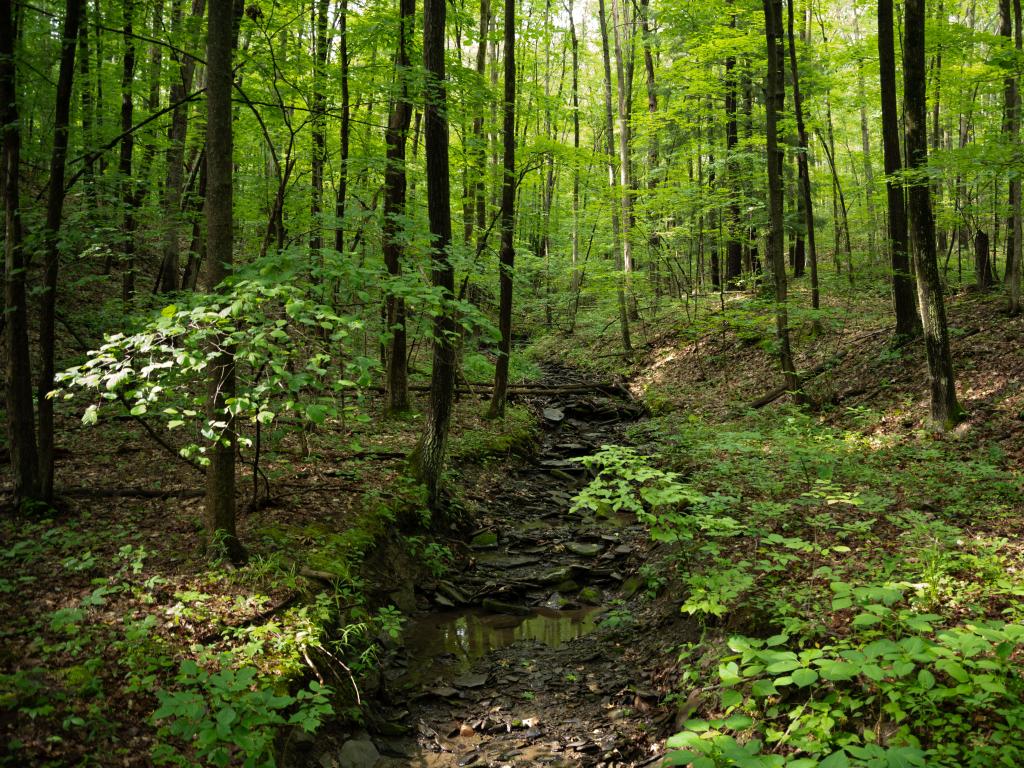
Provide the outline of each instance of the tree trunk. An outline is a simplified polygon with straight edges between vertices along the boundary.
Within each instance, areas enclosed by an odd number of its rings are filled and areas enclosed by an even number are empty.
[[[429,507],[437,509],[440,499],[440,484],[450,421],[456,370],[455,349],[456,325],[450,304],[454,297],[454,271],[450,261],[451,229],[449,162],[449,145],[445,75],[445,34],[446,0],[424,0],[423,52],[426,81],[425,89],[424,126],[428,215],[431,244],[432,284],[440,290],[442,303],[433,323],[433,360],[430,395],[430,411],[414,459],[418,477],[426,485]]]
[[[25,277],[26,264],[22,241],[22,227],[19,194],[20,162],[20,127],[16,93],[15,43],[16,35],[11,0],[0,0],[0,111],[3,135],[3,180],[5,277],[6,351],[6,409],[8,442],[14,479],[14,499],[18,506],[24,501],[38,499],[40,493],[38,456],[35,430]]]
[[[612,107],[612,91],[609,41],[604,0],[599,0],[599,19],[602,42],[602,51],[604,71],[604,90],[606,145],[609,160],[608,167],[610,189],[615,191],[618,181],[616,175],[614,125]],[[622,256],[621,220],[618,212],[614,212],[611,218],[613,237],[613,246],[619,277],[617,284],[617,297],[620,319],[620,328],[623,348],[626,353],[630,353],[632,349],[626,298],[624,266]]]
[[[579,234],[580,204],[580,171],[579,167],[581,159],[579,153],[580,146],[579,85],[579,42],[574,21],[572,0],[569,0],[568,10],[571,40],[572,70],[572,96],[573,146],[574,150],[573,165],[572,216],[572,267],[571,290],[575,298],[570,322],[573,327],[578,306],[582,275],[580,261]]]
[[[85,191],[90,212],[95,213],[98,206],[95,182],[94,159],[92,155],[95,141],[93,84],[90,77],[88,14],[88,2],[83,2],[82,7],[82,17],[79,29],[78,56],[80,91],[80,110],[82,126],[82,152],[84,160]]]
[[[323,229],[323,193],[324,171],[326,156],[326,96],[324,92],[324,85],[328,52],[328,0],[317,0],[315,7],[313,39],[313,84],[311,110],[312,133],[310,220],[310,232],[309,245],[313,258],[322,265],[322,250],[324,246]]]
[[[386,267],[392,279],[396,280],[401,275],[401,257],[403,249],[402,221],[405,213],[407,181],[406,172],[406,145],[412,110],[409,93],[410,61],[409,54],[410,38],[414,30],[416,0],[400,0],[399,35],[395,72],[397,91],[392,103],[385,139],[386,149],[383,214],[383,254]],[[408,410],[408,389],[406,311],[404,298],[388,291],[385,310],[387,329],[391,336],[386,372],[386,409],[388,413],[399,413]]]
[[[200,153],[198,160],[198,184],[194,192],[190,192],[187,202],[187,206],[193,216],[192,229],[188,252],[188,258],[182,280],[182,289],[194,291],[196,289],[205,251],[205,245],[203,239],[203,217],[201,213],[205,207],[207,173],[206,152],[205,147]]]
[[[799,146],[797,156],[799,193],[801,197],[805,228],[804,235],[810,269],[812,309],[820,309],[820,298],[813,202],[808,159],[809,143],[803,115],[803,105],[800,91],[794,31],[794,0],[788,0],[788,27],[789,57],[792,82],[794,106]]]
[[[923,325],[928,362],[931,397],[931,420],[938,429],[947,430],[960,418],[961,412],[957,402],[942,290],[937,263],[934,219],[932,214],[930,185],[925,170],[928,158],[925,52],[925,0],[905,0],[904,79],[905,141],[907,149],[907,168],[912,172],[907,183],[912,252],[917,280],[918,307]]]
[[[341,74],[341,105],[340,138],[339,179],[335,204],[335,237],[334,248],[336,252],[343,253],[345,249],[344,230],[344,219],[346,207],[348,172],[350,120],[351,114],[349,84],[349,58],[347,42],[347,20],[348,0],[340,0],[338,14],[339,36],[339,59]]]
[[[501,336],[495,370],[495,382],[488,414],[489,418],[504,418],[506,395],[511,348],[512,312],[514,265],[515,138],[515,100],[516,96],[515,67],[515,0],[506,0],[504,12],[504,78],[503,131],[504,137],[502,198],[501,203],[500,293],[499,302],[499,329]]]
[[[173,109],[166,153],[167,180],[164,190],[163,208],[166,228],[163,243],[160,290],[164,292],[174,291],[181,287],[189,288],[187,284],[179,284],[180,258],[180,224],[182,217],[182,202],[184,179],[185,146],[188,128],[189,104],[181,104]],[[177,105],[191,92],[196,62],[191,55],[174,53],[177,63],[177,73],[172,66],[172,81],[170,89],[170,102]],[[182,26],[182,0],[174,0],[172,11],[172,35],[176,34]],[[205,0],[193,0],[191,10],[191,21],[200,22],[205,12]],[[191,31],[196,32],[197,22]]]
[[[617,91],[619,170],[622,213],[622,266],[624,274],[624,287],[630,319],[637,319],[636,299],[632,284],[633,260],[632,250],[633,206],[633,189],[631,147],[632,136],[631,123],[632,59],[632,45],[628,57],[624,57],[620,30],[630,26],[627,9],[624,5],[620,14],[619,0],[611,0]]]
[[[135,228],[136,186],[132,177],[132,164],[134,145],[134,137],[131,131],[133,124],[133,85],[135,74],[135,39],[133,31],[134,0],[123,0],[123,25],[124,55],[122,65],[121,94],[121,129],[126,135],[121,139],[118,170],[121,188],[121,203],[123,207],[122,236],[123,265],[122,286],[122,300],[127,304],[135,294],[134,272],[135,268]]]
[[[727,231],[725,275],[727,287],[735,288],[742,271],[742,245],[738,235],[740,224],[739,183],[740,173],[735,155],[738,142],[738,124],[737,117],[738,95],[738,82],[736,72],[736,56],[730,55],[725,60],[726,165],[728,173],[728,185],[731,186],[727,220]],[[729,25],[732,30],[736,28],[736,13],[730,13]]]
[[[785,68],[783,46],[782,0],[763,0],[768,58],[768,72],[766,80],[766,118],[767,168],[769,199],[769,218],[770,226],[767,241],[768,258],[771,265],[775,287],[776,325],[780,363],[786,388],[795,392],[800,390],[800,382],[795,369],[790,343],[787,304],[787,280],[784,253],[783,178],[784,153],[778,137],[778,123],[784,109],[785,95]]]
[[[876,221],[874,195],[874,172],[871,151],[869,124],[867,112],[867,98],[864,71],[864,60],[859,58],[857,73],[858,97],[860,101],[859,115],[860,119],[862,158],[865,177],[864,191],[867,217],[869,259],[875,264],[876,254]],[[860,37],[858,18],[855,12],[854,17],[854,31],[858,38]]]
[[[41,499],[48,504],[53,503],[54,473],[54,418],[53,401],[49,394],[54,388],[55,364],[55,327],[59,264],[59,231],[61,224],[65,194],[64,185],[68,141],[70,110],[80,21],[82,17],[82,0],[67,0],[66,5],[54,115],[54,135],[51,156],[44,243],[44,278],[40,309],[40,349],[41,365],[38,386],[40,487]]]
[[[649,0],[640,0],[639,11],[644,53],[644,61],[646,73],[646,84],[651,131],[648,147],[648,178],[647,185],[649,193],[652,197],[658,185],[658,174],[657,169],[660,153],[659,134],[656,123],[656,115],[658,107],[654,59],[652,49],[652,30],[650,20]],[[658,253],[659,241],[656,218],[652,215],[649,222],[650,232],[647,240],[648,248],[648,261],[654,293],[655,312],[661,295],[661,284],[659,264],[660,260]],[[738,220],[738,202],[734,210]],[[741,268],[737,267],[737,277]],[[735,92],[734,94],[734,112],[735,110]]]
[[[1004,281],[1008,289],[1008,311],[1011,316],[1015,316],[1021,312],[1021,286],[1022,224],[1022,190],[1020,178],[1015,173],[1011,179],[1009,189],[1010,218],[1008,222],[1008,243]],[[1020,111],[1021,98],[1018,77],[1014,75],[1005,79],[1005,129],[1009,143],[1013,148],[1015,155],[1019,155]],[[1020,51],[1022,37],[1020,0],[1012,0],[1012,20],[1010,16],[1010,0],[1001,0],[1002,32],[1007,36],[1012,28],[1015,50]]]
[[[479,113],[474,117],[473,130],[472,165],[473,177],[472,192],[475,221],[476,243],[476,253],[482,253],[485,247],[486,237],[486,204],[487,142],[484,131],[485,117],[485,106],[481,104]],[[476,71],[482,84],[486,75],[487,47],[487,38],[491,17],[491,9],[489,0],[480,0],[480,15],[479,38],[476,54]]]
[[[208,193],[205,200],[207,235],[206,281],[208,290],[214,291],[233,271],[233,139],[231,107],[234,10],[231,3],[213,0],[208,7],[207,56],[207,177]],[[245,551],[237,537],[235,521],[235,420],[226,404],[236,393],[234,349],[214,341],[215,355],[210,365],[208,420],[225,425],[216,431],[218,440],[210,449],[206,473],[205,522],[210,553],[217,557],[224,555],[237,562],[245,559]]]
[[[907,338],[920,334],[920,322],[914,301],[914,284],[909,261],[907,212],[904,191],[897,177],[901,169],[900,144],[896,84],[893,6],[892,0],[878,0],[878,36],[883,149],[887,197],[887,224],[892,278],[893,298],[897,336]]]

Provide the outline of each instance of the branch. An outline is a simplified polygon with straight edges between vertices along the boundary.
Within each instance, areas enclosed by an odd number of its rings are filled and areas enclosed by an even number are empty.
[[[205,87],[195,91],[182,99],[152,114],[134,126],[118,135],[97,149],[74,158],[68,162],[73,163],[85,161],[90,163],[96,160],[106,152],[113,148],[125,138],[166,114],[195,99],[205,92]],[[84,174],[86,170],[85,165],[66,181],[64,190],[66,195],[73,186]]]

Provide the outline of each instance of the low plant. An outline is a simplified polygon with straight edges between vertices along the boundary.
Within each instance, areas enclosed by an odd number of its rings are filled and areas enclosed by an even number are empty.
[[[221,768],[237,761],[247,768],[276,765],[272,748],[279,729],[290,724],[312,733],[333,710],[329,701],[331,689],[314,681],[294,694],[275,692],[270,688],[257,685],[257,670],[250,666],[235,668],[232,654],[220,654],[211,670],[191,660],[182,661],[175,682],[175,690],[157,690],[159,708],[151,715],[161,741],[153,749],[153,759],[156,764],[182,766],[213,765]]]

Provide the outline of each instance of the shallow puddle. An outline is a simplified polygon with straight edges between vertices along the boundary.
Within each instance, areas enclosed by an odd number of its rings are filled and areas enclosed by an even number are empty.
[[[408,629],[406,646],[409,657],[409,676],[426,683],[437,675],[449,676],[467,671],[475,661],[490,652],[520,641],[536,641],[553,648],[561,647],[570,641],[593,632],[597,627],[601,609],[591,607],[582,609],[562,611],[541,608],[525,616],[488,613],[480,610],[456,611],[432,614],[417,621]]]

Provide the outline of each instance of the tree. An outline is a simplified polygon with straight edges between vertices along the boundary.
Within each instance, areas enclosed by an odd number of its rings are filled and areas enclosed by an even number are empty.
[[[619,191],[621,196],[622,234],[622,267],[624,274],[625,290],[630,319],[637,319],[637,306],[632,284],[633,263],[632,248],[633,211],[632,134],[631,118],[632,104],[633,58],[632,41],[625,53],[622,38],[628,28],[632,37],[632,24],[627,6],[623,5],[620,10],[619,0],[611,0],[617,91],[619,170]]]
[[[44,237],[44,274],[40,313],[40,349],[41,365],[37,395],[39,412],[39,426],[40,496],[45,503],[52,503],[54,495],[54,409],[50,394],[54,387],[55,365],[55,331],[60,249],[58,236],[63,216],[65,171],[69,138],[69,123],[79,26],[82,16],[82,0],[67,0],[66,4],[54,116],[54,124]]]
[[[14,496],[16,504],[40,498],[39,469],[32,392],[31,358],[29,349],[25,251],[23,247],[20,199],[20,159],[21,141],[14,52],[16,35],[11,0],[0,0],[0,110],[3,134],[2,158],[4,219],[5,288],[6,346],[6,409],[8,442],[14,474]]]
[[[1010,218],[1008,224],[1008,243],[1005,278],[1008,289],[1009,303],[1008,309],[1011,316],[1015,316],[1021,312],[1021,266],[1024,235],[1022,231],[1022,187],[1020,177],[1015,173],[1011,178],[1009,189]],[[1005,129],[1015,155],[1019,152],[1018,144],[1021,118],[1021,101],[1019,77],[1015,75],[1005,78]],[[1022,45],[1021,0],[1012,0],[1013,15],[1010,19],[1010,0],[1000,0],[1003,34],[1009,37],[1009,30],[1013,29],[1014,48],[1019,52]]]
[[[730,287],[734,287],[742,271],[742,245],[738,236],[740,224],[739,185],[739,174],[735,157],[738,143],[738,128],[737,113],[739,85],[736,70],[736,57],[730,54],[725,60],[725,103],[726,123],[725,127],[726,143],[726,159],[731,186],[731,199],[728,211],[725,278]],[[736,29],[736,14],[730,10],[730,29]]]
[[[429,505],[436,509],[440,500],[440,486],[452,406],[456,367],[456,325],[450,305],[454,295],[454,271],[450,260],[451,230],[449,163],[449,141],[446,108],[447,104],[445,80],[445,34],[446,0],[424,0],[423,54],[425,74],[424,139],[425,145],[428,216],[431,241],[432,284],[439,291],[440,305],[433,322],[433,362],[430,386],[430,409],[423,434],[414,455],[414,463],[419,479],[426,485]]]
[[[766,103],[767,167],[769,202],[769,231],[767,241],[768,259],[771,265],[775,289],[776,332],[780,364],[787,389],[795,392],[800,389],[800,381],[796,371],[791,348],[788,320],[783,207],[783,175],[784,153],[778,134],[778,124],[784,108],[785,96],[785,69],[783,49],[782,0],[763,0],[768,57],[768,71],[766,81]]]
[[[917,297],[928,360],[932,422],[940,430],[948,429],[960,419],[961,411],[957,401],[942,289],[937,262],[934,219],[931,206],[931,186],[926,172],[928,156],[927,131],[925,52],[925,0],[906,0],[904,24],[904,101],[908,180],[908,208],[914,266],[917,277]]]
[[[134,106],[133,87],[136,71],[136,39],[133,26],[135,0],[123,0],[123,29],[124,51],[122,63],[121,90],[121,129],[124,136],[120,143],[118,171],[121,188],[121,203],[123,210],[122,230],[123,246],[122,301],[126,304],[133,298],[135,291],[135,244],[137,188],[132,176],[134,144]]]
[[[910,338],[920,333],[920,320],[915,307],[913,279],[911,275],[907,235],[908,229],[905,194],[897,176],[901,169],[900,144],[897,103],[893,11],[892,0],[878,0],[878,36],[883,147],[887,197],[887,221],[893,300],[896,322],[896,333],[898,337]]]
[[[612,106],[612,89],[609,40],[604,0],[599,0],[599,16],[602,44],[602,52],[604,72],[604,109],[609,186],[613,193],[617,190],[615,137]],[[632,352],[626,290],[625,269],[623,258],[620,210],[613,213],[611,219],[614,257],[620,274],[617,285],[617,296],[619,312],[619,322],[623,349],[627,354]]]
[[[324,170],[326,158],[326,95],[324,91],[329,43],[328,26],[328,0],[316,0],[315,9],[313,48],[313,89],[311,102],[312,114],[312,143],[311,166],[312,184],[310,206],[311,232],[310,237],[310,249],[323,260],[319,253],[324,246],[322,216],[323,212]]]
[[[215,291],[232,272],[234,240],[233,209],[233,190],[232,63],[234,43],[233,29],[235,17],[232,3],[211,1],[208,10],[207,57],[207,194],[204,202],[207,232],[206,281],[208,290]],[[208,418],[217,434],[217,441],[210,450],[205,496],[205,523],[211,551],[216,555],[225,554],[233,561],[245,560],[245,551],[237,537],[235,515],[236,504],[235,473],[236,428],[229,402],[236,394],[236,375],[233,349],[222,341],[211,348],[208,402]]]
[[[512,308],[514,277],[514,256],[515,150],[515,101],[516,97],[515,36],[515,0],[506,0],[504,12],[504,85],[503,120],[503,175],[501,209],[500,292],[499,301],[499,331],[501,336],[496,364],[494,388],[488,414],[490,418],[500,418],[504,416],[511,349]]]
[[[397,92],[393,99],[385,137],[386,153],[382,242],[384,261],[389,274],[393,280],[398,278],[402,271],[401,259],[403,250],[402,219],[405,213],[407,180],[406,175],[406,141],[411,119],[412,107],[409,95],[409,38],[414,29],[415,11],[415,0],[399,0],[399,35],[395,69]],[[385,310],[388,330],[391,336],[386,373],[387,410],[392,414],[408,410],[407,351],[406,311],[404,298],[392,292],[387,293]]]
[[[166,292],[189,286],[179,284],[180,258],[179,226],[184,188],[185,143],[187,138],[189,105],[182,102],[191,90],[196,64],[195,57],[183,52],[172,52],[176,66],[171,67],[172,76],[169,98],[173,106],[171,124],[168,131],[168,146],[166,152],[166,182],[163,193],[163,204],[165,219],[165,229],[163,243],[163,256],[159,279],[159,290]],[[179,31],[182,25],[182,0],[173,0],[171,15],[172,32]],[[199,21],[205,12],[205,0],[192,0],[191,20]]]
[[[787,0],[788,16],[788,40],[791,77],[799,150],[797,154],[799,194],[801,198],[805,229],[805,236],[810,269],[812,309],[820,309],[820,296],[818,280],[818,270],[813,201],[808,158],[809,146],[808,136],[804,121],[803,104],[800,90],[794,31],[794,0]]]

